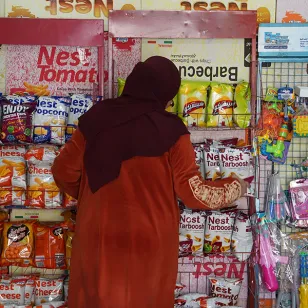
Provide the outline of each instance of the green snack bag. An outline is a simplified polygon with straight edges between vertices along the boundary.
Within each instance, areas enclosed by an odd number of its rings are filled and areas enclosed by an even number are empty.
[[[267,90],[266,95],[264,101],[269,102],[280,102],[282,101],[278,100],[278,88],[270,87],[268,87]]]
[[[118,78],[118,91],[117,95],[118,97],[121,96],[122,92],[123,92],[126,80],[121,78]]]
[[[241,128],[246,128],[249,126],[251,118],[251,105],[250,107],[251,99],[251,93],[250,86],[248,82],[242,81],[242,82],[238,83],[235,89],[235,94],[234,98],[235,102],[234,114],[233,119],[236,125]]]

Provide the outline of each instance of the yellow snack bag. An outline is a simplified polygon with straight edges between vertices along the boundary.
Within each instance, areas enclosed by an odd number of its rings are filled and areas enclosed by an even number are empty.
[[[235,103],[233,120],[236,125],[241,128],[246,128],[249,126],[251,117],[251,110],[250,106],[251,94],[250,86],[248,82],[243,81],[239,83],[238,83],[235,89],[235,93],[234,97]]]
[[[119,78],[118,79],[118,91],[117,95],[118,97],[121,96],[122,93],[124,89],[125,83],[125,79]]]
[[[166,111],[168,111],[168,112],[176,114],[178,111],[178,96],[177,94],[173,100],[172,99],[172,103],[168,108],[167,106]]]
[[[194,81],[183,81],[180,88],[178,96],[178,116],[182,119],[186,126],[191,127],[205,127],[206,106],[207,96],[207,89],[210,84],[206,82]]]
[[[235,103],[233,98],[234,90],[232,85],[220,83],[212,83],[211,86],[208,106],[207,111],[207,127],[232,127],[233,123],[232,116]]]

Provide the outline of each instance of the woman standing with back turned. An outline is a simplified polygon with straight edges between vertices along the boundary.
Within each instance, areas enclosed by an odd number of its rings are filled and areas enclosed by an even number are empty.
[[[213,182],[203,180],[195,163],[195,156],[187,128],[178,117],[165,111],[167,105],[179,90],[181,79],[178,71],[174,64],[166,58],[156,56],[137,64],[127,80],[122,96],[115,99],[109,99],[92,107],[79,121],[79,127],[56,160],[52,168],[55,180],[61,190],[78,199],[78,213],[73,248],[69,293],[69,308],[173,308],[178,261],[179,229],[179,211],[177,203],[177,196],[188,206],[195,209],[219,209],[230,205],[245,193],[247,187],[246,183],[236,177]]]

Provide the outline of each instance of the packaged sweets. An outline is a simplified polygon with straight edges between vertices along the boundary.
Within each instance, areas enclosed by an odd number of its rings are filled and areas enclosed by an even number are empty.
[[[64,231],[62,226],[57,224],[53,225],[46,225],[40,223],[35,226],[35,258],[34,263],[35,267],[41,268],[56,269],[66,269],[65,254],[65,246]]]
[[[64,296],[63,291],[64,293],[63,284],[63,278],[39,278],[36,280],[35,297],[35,305],[48,304],[54,305],[53,304],[53,302],[56,302],[63,301]]]
[[[80,94],[75,94],[71,96],[71,102],[70,104],[68,117],[66,130],[65,141],[67,142],[72,136],[78,125],[78,120],[80,116],[81,116],[89,110],[93,105],[92,97],[88,95]]]
[[[25,221],[23,222],[8,222],[4,223],[4,228],[2,238],[3,248],[1,256],[3,265],[14,265],[23,267],[24,266],[28,266],[32,263],[34,248],[34,221]]]
[[[118,90],[117,95],[118,97],[121,96],[122,93],[124,89],[125,83],[125,79],[121,78],[118,78]]]
[[[236,125],[241,128],[246,128],[249,126],[251,117],[251,105],[250,107],[251,99],[251,92],[249,83],[243,81],[239,83],[238,83],[235,89],[234,100],[235,100],[234,113],[233,119]]]
[[[195,81],[183,81],[180,88],[178,95],[178,115],[188,127],[194,127],[196,126],[201,127],[205,127],[206,106],[207,98],[207,89],[210,83]]]
[[[208,211],[210,212],[205,212],[206,218],[205,234],[204,247],[204,252],[208,254],[211,253],[225,253],[230,251],[231,239],[232,232],[235,218],[236,215],[234,211],[219,212],[217,211]]]
[[[240,261],[246,261],[250,256],[251,251],[253,246],[253,240],[251,224],[250,220],[248,215],[240,211],[236,217],[233,229],[231,241],[231,249],[236,258]]]
[[[193,213],[188,210],[184,210],[180,216],[180,227],[179,225],[180,242],[179,253],[181,257],[186,253],[196,255],[202,255],[203,251],[205,221],[205,219],[200,213],[196,212]],[[187,243],[187,239],[191,243],[190,247],[191,251],[184,251],[183,248]]]
[[[233,94],[234,90],[232,86],[227,84],[212,83],[210,88],[210,92],[208,105],[207,110],[207,127],[233,127],[233,122],[232,118],[233,114],[233,110],[235,105]]]
[[[23,104],[12,103],[6,100],[1,100],[2,116],[1,142],[6,143],[32,143],[32,117],[36,107],[36,102],[22,103]]]
[[[25,153],[25,146],[15,146],[1,146],[0,149],[0,205],[24,205],[26,197],[25,198],[26,182],[26,166],[24,157]]]
[[[210,292],[210,296],[217,297],[225,299],[228,299],[229,303],[226,304],[231,305],[236,305],[240,291],[242,282],[242,279],[234,278],[225,278],[211,277],[209,279],[211,286]]]
[[[65,129],[67,121],[70,102],[70,97],[50,97],[42,96],[39,97],[37,107],[35,112],[33,121],[34,123],[34,136],[33,134],[34,143],[50,143],[58,145],[63,145],[65,142]]]

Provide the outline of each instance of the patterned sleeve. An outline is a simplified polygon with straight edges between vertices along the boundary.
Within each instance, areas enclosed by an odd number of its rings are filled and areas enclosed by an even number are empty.
[[[190,139],[190,135],[183,135],[178,141],[169,151],[170,157],[170,163],[172,168],[173,174],[174,188],[177,195],[184,203],[188,207],[195,209],[219,209],[230,206],[234,202],[241,197],[241,184],[236,180],[231,178],[214,181],[205,181],[202,177],[195,162],[195,154]]]

